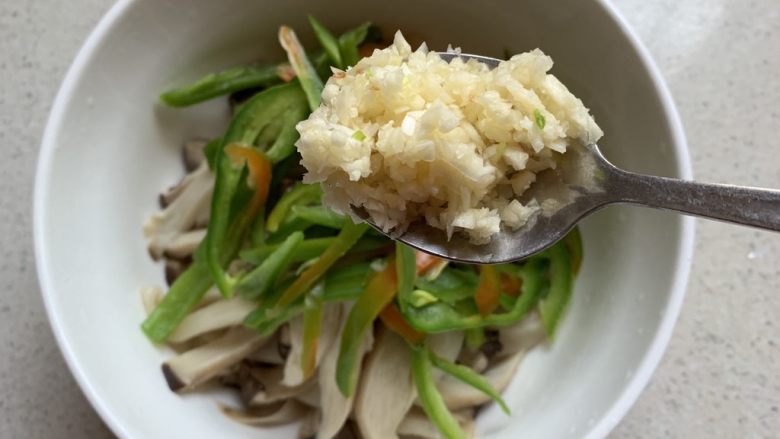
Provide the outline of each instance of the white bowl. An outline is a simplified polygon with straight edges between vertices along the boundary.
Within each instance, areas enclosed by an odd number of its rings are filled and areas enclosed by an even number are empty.
[[[158,367],[171,352],[151,345],[138,328],[144,316],[137,291],[142,284],[163,283],[161,268],[148,260],[140,222],[155,209],[158,191],[180,178],[179,144],[192,136],[217,135],[227,121],[224,99],[182,111],[156,106],[156,95],[170,85],[225,67],[260,59],[273,60],[281,57],[276,38],[277,26],[285,22],[296,27],[306,43],[313,43],[305,18],[309,12],[338,32],[370,19],[390,33],[397,28],[425,38],[434,50],[452,42],[468,53],[500,56],[505,47],[517,52],[540,47],[557,61],[553,71],[589,106],[606,134],[601,146],[615,163],[636,172],[691,178],[690,165],[681,124],[663,80],[642,45],[611,6],[599,1],[574,0],[550,2],[499,0],[488,2],[421,1],[361,2],[198,0],[163,2],[156,0],[125,0],[114,6],[92,33],[72,65],[56,99],[43,141],[35,191],[35,243],[39,276],[50,320],[67,362],[90,401],[115,433],[123,438],[224,437],[271,438],[293,427],[258,431],[223,418],[210,395],[177,396],[168,390]],[[491,408],[480,417],[477,431],[490,438],[604,437],[629,408],[647,382],[666,346],[683,298],[690,265],[693,236],[693,221],[676,215],[629,207],[612,207],[584,222],[585,258],[571,309],[553,346],[535,351],[524,361],[505,398],[514,411],[510,419]]]

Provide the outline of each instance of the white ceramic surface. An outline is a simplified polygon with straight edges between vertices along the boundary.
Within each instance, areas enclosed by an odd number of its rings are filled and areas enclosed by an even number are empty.
[[[143,284],[162,283],[161,268],[149,262],[139,228],[143,218],[156,208],[156,193],[180,177],[179,144],[188,137],[218,134],[226,120],[226,106],[220,101],[178,112],[156,106],[156,93],[170,85],[219,68],[259,59],[272,60],[281,56],[274,36],[279,23],[292,24],[309,44],[312,40],[304,19],[310,12],[338,31],[370,18],[389,32],[399,27],[428,41],[431,48],[443,48],[450,41],[473,53],[499,56],[505,47],[517,52],[539,46],[556,60],[554,71],[592,110],[607,135],[601,145],[615,164],[635,171],[690,178],[690,168],[683,133],[668,92],[646,52],[610,6],[598,1],[533,2],[495,1],[475,6],[471,1],[385,2],[366,7],[364,2],[340,1],[324,3],[299,0],[278,4],[265,1],[185,1],[136,0],[119,2],[99,24],[71,67],[56,100],[43,141],[35,192],[35,243],[40,280],[52,326],[71,369],[96,409],[119,436],[127,438],[189,437],[276,437],[289,427],[262,432],[232,423],[219,414],[210,395],[175,396],[166,389],[158,367],[170,352],[150,345],[137,327],[144,316],[136,289]],[[479,420],[479,432],[491,438],[603,437],[619,420],[647,382],[669,338],[684,292],[691,256],[692,220],[637,208],[615,207],[599,213],[583,224],[586,257],[572,307],[555,343],[528,356],[505,397],[515,413],[508,420],[491,407]]]

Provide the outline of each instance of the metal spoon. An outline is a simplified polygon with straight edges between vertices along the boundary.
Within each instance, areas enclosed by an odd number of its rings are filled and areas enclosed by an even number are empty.
[[[602,155],[597,145],[592,145],[570,148],[563,156],[556,169],[542,172],[537,176],[537,180],[520,200],[524,201],[534,198],[540,201],[551,200],[543,203],[542,212],[524,226],[515,230],[502,229],[489,243],[482,245],[473,244],[465,237],[456,233],[449,241],[443,231],[422,223],[414,223],[400,236],[388,235],[424,252],[459,262],[489,264],[508,262],[525,258],[544,250],[562,238],[584,217],[610,204],[617,203],[631,203],[780,232],[780,190],[702,183],[631,173],[615,167]],[[458,56],[465,61],[473,59],[495,68],[502,60],[474,55],[441,53],[441,57],[449,62]],[[382,233],[363,209],[353,206],[353,211]]]

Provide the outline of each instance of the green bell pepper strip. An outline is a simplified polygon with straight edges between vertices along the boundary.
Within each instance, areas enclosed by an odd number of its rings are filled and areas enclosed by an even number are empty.
[[[411,293],[406,301],[414,307],[418,308],[437,302],[439,299],[432,294],[424,290],[418,289],[414,289]]]
[[[416,254],[414,249],[396,240],[395,246],[396,252],[396,263],[398,278],[398,285],[399,307],[403,310],[411,300],[411,296],[414,289],[417,275]]]
[[[160,100],[167,105],[173,107],[186,107],[219,96],[250,88],[263,87],[268,87],[282,82],[277,65],[237,67],[227,69],[217,73],[211,73],[189,84],[166,91],[160,95]]]
[[[297,205],[291,207],[291,213],[293,218],[298,218],[313,225],[318,225],[330,228],[337,229],[343,228],[346,222],[346,217],[335,212],[321,205],[319,206],[307,206]]]
[[[295,82],[267,89],[251,98],[233,119],[222,141],[220,152],[216,154],[214,166],[215,170],[215,184],[212,198],[210,218],[206,240],[207,258],[213,278],[223,295],[230,296],[235,281],[226,274],[225,267],[237,254],[243,242],[252,220],[243,205],[243,212],[237,213],[234,208],[240,186],[246,184],[242,180],[246,174],[244,165],[238,166],[228,157],[228,147],[232,145],[245,145],[257,151],[252,145],[263,130],[272,129],[280,133],[277,139],[268,149],[267,158],[272,164],[284,159],[284,154],[291,149],[295,138],[289,135],[291,129],[294,133],[295,124],[307,116],[308,112],[304,95]]]
[[[495,311],[499,304],[499,298],[501,293],[500,289],[498,272],[494,266],[488,265],[482,265],[480,268],[480,280],[474,298],[478,309],[481,315],[485,316],[489,315]]]
[[[290,28],[286,26],[281,26],[279,32],[279,41],[286,52],[290,63],[297,76],[301,86],[306,95],[310,110],[314,111],[320,106],[321,96],[324,85],[313,65],[309,60],[294,31]]]
[[[276,232],[289,213],[292,207],[296,205],[307,205],[321,200],[322,195],[322,191],[319,185],[312,185],[299,183],[283,194],[269,214],[266,223],[266,227],[269,232]]]
[[[539,304],[539,309],[542,322],[548,337],[553,340],[561,319],[565,313],[569,303],[572,294],[573,280],[571,264],[569,252],[565,243],[558,243],[547,250],[550,258],[550,285],[549,292]]]
[[[432,374],[432,368],[429,349],[425,347],[411,349],[411,367],[412,375],[417,391],[418,397],[425,412],[429,419],[443,436],[448,439],[465,439],[466,435],[457,421],[447,407],[442,396],[436,387]]]
[[[209,168],[212,172],[215,170],[215,166],[216,154],[220,149],[222,142],[222,138],[217,137],[208,142],[204,147],[203,152]]]
[[[497,403],[505,414],[510,415],[510,411],[508,407],[497,390],[491,384],[486,378],[472,369],[464,365],[454,363],[439,357],[430,351],[428,354],[432,364],[437,368],[452,376],[462,382],[471,386],[487,395]]]
[[[282,242],[286,237],[295,232],[303,232],[310,228],[313,224],[310,222],[301,218],[291,218],[279,227],[276,232],[272,233],[267,236],[266,243],[270,245],[276,245]]]
[[[474,297],[479,281],[479,277],[472,269],[465,269],[448,266],[437,276],[435,280],[430,280],[425,276],[420,276],[416,282],[416,287],[432,294],[442,301],[452,304],[463,299]]]
[[[260,209],[255,218],[249,234],[250,239],[249,240],[250,245],[256,248],[262,248],[265,244],[266,238],[265,215],[265,211],[264,207]]]
[[[578,227],[576,227],[570,232],[569,232],[563,240],[569,252],[571,262],[572,274],[577,275],[581,267],[583,256],[583,245],[580,231]]]
[[[336,239],[331,237],[321,238],[306,239],[300,243],[292,253],[291,260],[295,263],[300,263],[318,257]],[[240,258],[247,262],[255,264],[260,264],[274,252],[282,244],[269,244],[262,247],[242,250],[240,254]]]
[[[509,310],[513,308],[516,302],[517,298],[515,297],[510,296],[506,294],[502,294],[499,298],[499,302],[500,306],[506,310]]]
[[[309,22],[317,38],[324,50],[333,66],[343,69],[344,68],[342,63],[339,44],[336,38],[329,32],[327,28],[314,18],[313,16],[309,15]]]
[[[234,289],[235,293],[239,294],[248,299],[252,300],[256,300],[264,296],[270,288],[274,286],[282,273],[286,272],[293,262],[292,255],[303,240],[303,233],[296,232],[288,236],[285,241],[258,266],[238,280]]]
[[[303,334],[301,358],[301,363],[304,380],[310,378],[316,369],[316,356],[321,329],[323,312],[323,288],[321,283],[312,289],[306,296],[304,300],[303,321]]]
[[[366,38],[371,23],[367,22],[339,37],[339,45],[342,63],[342,69],[355,65],[360,60],[359,47]]]
[[[336,237],[325,237],[323,238],[316,238],[306,239],[297,247],[292,256],[292,261],[297,263],[306,261],[320,256],[336,239]],[[385,238],[378,238],[371,236],[363,236],[349,251],[350,254],[368,252],[374,251],[388,246],[390,241]],[[280,244],[269,244],[260,248],[256,248],[244,250],[239,254],[242,260],[255,264],[260,264],[274,251],[278,248]]]
[[[328,271],[324,278],[324,295],[328,301],[337,300],[349,300],[359,297],[363,291],[370,275],[373,271],[370,266],[370,262],[361,262],[363,263],[352,264],[334,268]]]
[[[464,331],[464,337],[466,346],[472,349],[478,349],[484,344],[487,339],[484,328],[472,328]]]
[[[195,255],[193,263],[175,281],[161,301],[143,322],[141,326],[144,333],[153,341],[159,343],[164,342],[180,323],[199,302],[213,284],[208,264],[200,256],[205,246],[201,245]]]
[[[363,293],[369,274],[373,272],[370,267],[370,263],[366,262],[360,264],[347,266],[331,270],[326,274],[323,285],[322,298],[323,302],[352,301],[357,300]],[[249,327],[256,329],[264,335],[268,335],[272,333],[282,324],[303,312],[305,307],[304,298],[300,298],[281,313],[271,319],[268,306],[262,306],[254,311],[245,319],[244,324]],[[273,303],[273,299],[268,301]]]
[[[355,224],[348,220],[347,223],[333,242],[318,259],[297,278],[284,292],[276,305],[277,309],[282,309],[290,304],[313,286],[316,281],[324,275],[326,271],[354,245],[367,230],[368,226],[364,224]]]
[[[373,274],[366,285],[365,290],[355,303],[346,319],[342,333],[336,371],[336,382],[343,396],[350,397],[354,392],[358,378],[358,370],[357,366],[359,349],[365,333],[371,326],[385,306],[391,302],[397,291],[397,279],[395,263],[391,261],[384,270]]]
[[[523,280],[522,293],[515,303],[513,308],[506,312],[483,316],[471,309],[474,305],[459,307],[440,301],[418,308],[408,306],[404,315],[409,324],[420,332],[433,333],[479,328],[487,326],[507,326],[515,323],[524,317],[539,301],[542,290],[542,271],[546,262],[541,258],[533,257],[520,268],[520,274]],[[461,301],[457,303],[467,305],[466,301]]]
[[[267,336],[272,334],[282,325],[303,312],[305,307],[303,297],[301,299],[287,307],[280,313],[271,315],[269,307],[261,307],[250,313],[244,320],[244,325],[248,327],[256,330],[262,335]]]

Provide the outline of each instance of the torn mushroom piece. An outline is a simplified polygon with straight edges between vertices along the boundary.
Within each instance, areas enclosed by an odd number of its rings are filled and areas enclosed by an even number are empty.
[[[163,373],[170,389],[177,392],[190,390],[214,377],[261,347],[269,338],[261,336],[256,332],[242,327],[238,327],[231,330],[219,338],[168,360],[162,366]]]
[[[354,417],[364,439],[387,439],[397,437],[397,429],[417,396],[411,374],[409,347],[401,337],[386,329],[380,328],[374,347],[367,357],[361,375],[359,386],[354,404]]]
[[[301,384],[304,380],[304,375],[301,363],[301,358],[303,350],[303,318],[299,316],[290,321],[289,326],[289,336],[291,349],[287,358],[284,373],[283,383],[288,386],[292,387]],[[331,303],[324,306],[321,327],[321,331],[317,345],[317,350],[315,360],[315,367],[320,363],[324,354],[337,338],[341,319],[341,306],[337,303]]]
[[[165,262],[165,279],[168,286],[171,286],[176,280],[189,266],[191,264],[191,260],[187,259],[167,259]]]
[[[242,395],[246,403],[250,406],[259,406],[294,398],[300,394],[304,393],[309,387],[316,386],[316,380],[310,380],[294,387],[288,387],[282,384],[283,372],[282,367],[264,367],[252,366],[246,365],[248,373],[247,378],[252,384],[242,387]]]
[[[341,340],[341,332],[346,321],[342,321],[339,325],[338,338],[326,352],[318,371],[318,376],[320,384],[320,408],[322,415],[317,439],[328,439],[335,438],[343,428],[352,410],[354,397],[345,397],[339,389],[335,379]],[[360,344],[357,363],[359,368],[363,356],[372,349],[374,342],[373,331],[366,331]],[[352,304],[346,303],[340,305],[344,316],[349,314]]]
[[[320,413],[316,410],[310,410],[307,415],[302,418],[297,435],[299,439],[310,439],[315,438],[317,434],[320,429]]]
[[[407,414],[399,426],[396,434],[402,438],[427,439],[440,439],[441,435],[425,414],[423,410],[417,407],[413,407]],[[473,410],[461,410],[463,411],[454,412],[453,415],[460,425],[466,435],[467,439],[475,437]]]
[[[295,396],[295,399],[304,404],[310,407],[317,409],[318,413],[321,405],[321,396],[320,385],[316,385],[312,386],[307,386],[302,392]]]
[[[298,420],[305,416],[309,410],[307,407],[293,399],[290,399],[274,404],[246,409],[239,409],[227,406],[221,405],[220,410],[229,418],[246,425],[255,426],[271,426],[285,424]]]
[[[214,177],[204,162],[198,169],[186,176],[178,186],[181,186],[172,201],[163,211],[155,213],[148,218],[144,225],[144,234],[149,242],[149,253],[157,261],[181,235],[195,228],[201,227],[207,221],[210,208],[210,203],[214,182]]]
[[[182,148],[182,159],[186,172],[191,172],[197,169],[205,160],[204,149],[208,142],[206,139],[193,139],[192,140],[185,142]]]
[[[163,256],[170,259],[179,259],[190,258],[194,253],[197,248],[206,236],[207,229],[203,228],[204,229],[197,229],[185,232],[175,236],[168,244],[168,245],[163,251]]]
[[[285,365],[286,357],[282,355],[285,348],[280,346],[280,342],[279,331],[264,345],[257,351],[248,356],[246,360],[250,363],[255,365],[276,366]]]
[[[163,295],[163,292],[161,288],[157,286],[148,286],[140,288],[140,293],[142,304],[146,314],[149,314],[155,309],[162,299]]]
[[[502,350],[496,354],[496,358],[499,359],[514,355],[519,352],[526,352],[533,348],[545,340],[546,334],[540,317],[538,313],[534,312],[519,322],[511,326],[502,327],[498,331],[498,338],[502,346]]]
[[[239,297],[235,297],[228,300],[219,300],[201,308],[189,314],[169,337],[168,341],[172,343],[180,343],[209,332],[233,326],[241,325],[243,319],[257,307],[255,303]]]
[[[454,332],[445,332],[430,335],[428,339],[428,345],[432,352],[439,357],[449,361],[454,361],[458,356],[463,346],[464,334],[461,330]],[[440,380],[445,373],[435,367],[432,371],[432,375],[436,381]]]

